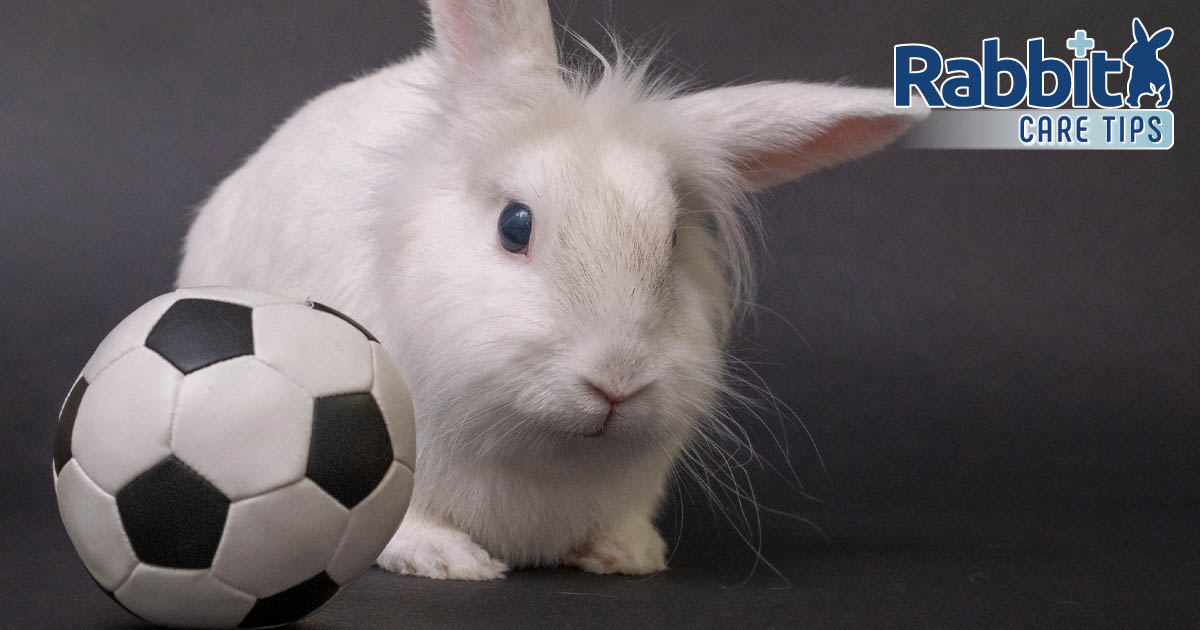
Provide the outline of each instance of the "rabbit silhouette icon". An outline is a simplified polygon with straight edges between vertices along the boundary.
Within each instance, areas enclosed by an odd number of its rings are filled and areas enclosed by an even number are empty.
[[[1135,17],[1132,21],[1132,28],[1134,40],[1122,55],[1122,61],[1131,68],[1127,86],[1125,104],[1132,108],[1139,108],[1141,97],[1148,94],[1155,94],[1159,97],[1154,107],[1163,108],[1169,105],[1172,97],[1170,72],[1167,66],[1158,56],[1158,51],[1167,46],[1173,38],[1173,29],[1169,27],[1161,28],[1149,37],[1141,20]]]

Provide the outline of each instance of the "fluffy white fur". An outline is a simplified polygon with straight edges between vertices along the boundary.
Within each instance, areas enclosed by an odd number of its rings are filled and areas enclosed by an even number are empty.
[[[388,348],[411,387],[418,424],[417,477],[410,513],[377,563],[390,570],[439,578],[484,579],[500,577],[507,567],[566,564],[601,573],[647,573],[665,567],[665,545],[652,524],[675,461],[707,425],[724,383],[722,345],[750,284],[749,257],[753,218],[744,208],[744,194],[882,147],[922,112],[892,110],[890,91],[800,83],[770,83],[681,94],[645,78],[643,68],[621,61],[593,79],[560,67],[545,0],[430,0],[435,45],[410,59],[328,91],[303,107],[215,191],[199,212],[187,238],[178,285],[237,285],[305,296],[333,305],[363,322]],[[527,255],[508,253],[497,242],[497,214],[511,200],[532,208],[534,235]],[[589,382],[623,398],[602,437],[585,437],[602,429],[609,408]]]

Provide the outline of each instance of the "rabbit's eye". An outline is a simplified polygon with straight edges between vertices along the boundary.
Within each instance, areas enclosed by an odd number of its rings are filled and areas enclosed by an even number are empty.
[[[676,229],[672,232],[671,243],[672,248],[676,245],[677,241],[678,233],[678,229]]]
[[[501,245],[508,251],[516,253],[523,253],[528,247],[531,236],[533,219],[530,209],[524,204],[517,202],[512,202],[505,206],[500,214],[498,222],[498,229]]]

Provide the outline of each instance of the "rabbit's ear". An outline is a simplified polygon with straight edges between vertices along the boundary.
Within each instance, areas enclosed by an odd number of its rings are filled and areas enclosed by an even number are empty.
[[[1149,42],[1153,48],[1160,49],[1169,44],[1173,37],[1173,29],[1169,27],[1164,27],[1155,32],[1149,39]]]
[[[1139,18],[1135,17],[1132,22],[1133,34],[1136,42],[1144,42],[1148,41],[1148,37],[1147,32],[1143,24]]]
[[[430,19],[434,30],[435,49],[453,78],[470,81],[491,76],[494,71],[515,67],[522,72],[556,72],[558,59],[551,18],[546,0],[429,0]]]
[[[908,127],[929,113],[924,105],[903,109],[894,108],[892,91],[823,84],[784,82],[718,88],[679,97],[673,102],[693,132],[710,136],[709,142],[738,168],[747,190],[758,190],[794,179],[812,171],[862,156],[883,147],[903,133]]]

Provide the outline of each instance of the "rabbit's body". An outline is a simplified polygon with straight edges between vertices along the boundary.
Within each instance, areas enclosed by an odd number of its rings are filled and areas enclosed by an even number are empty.
[[[411,86],[429,83],[435,66],[427,53],[330,90],[309,102],[275,132],[270,139],[217,189],[195,218],[179,274],[180,286],[211,282],[289,290],[341,303],[364,320],[374,325],[375,306],[359,300],[366,296],[355,284],[369,277],[380,252],[370,251],[382,243],[362,238],[363,225],[377,221],[378,208],[367,199],[368,182],[383,181],[393,163],[380,159],[378,146],[411,146],[420,117],[436,110],[434,99]],[[349,269],[349,274],[320,273],[321,269]],[[340,245],[349,242],[357,243],[353,249]]]
[[[882,146],[922,112],[894,112],[888,91],[789,83],[727,88],[683,96],[648,89],[635,71],[610,70],[596,83],[562,81],[548,12],[542,0],[433,0],[436,48],[332,90],[307,103],[213,193],[189,230],[178,285],[230,284],[312,297],[348,313],[372,330],[397,361],[413,395],[418,445],[416,481],[409,514],[378,563],[394,571],[446,578],[492,579],[511,566],[571,564],[596,572],[644,573],[665,567],[665,544],[652,525],[669,476],[680,454],[710,427],[722,385],[724,343],[745,284],[746,242],[736,204],[742,194]],[[503,220],[524,207],[532,231],[505,233]]]
[[[411,258],[436,258],[439,252],[374,236],[396,217],[381,216],[378,196],[395,184],[407,184],[394,159],[383,158],[382,151],[418,152],[427,117],[437,113],[437,102],[426,88],[435,84],[435,64],[429,52],[324,93],[296,113],[247,162],[221,185],[197,215],[177,281],[180,287],[217,284],[262,288],[339,305],[382,339],[419,392],[425,380],[409,359],[420,342],[396,343],[425,327],[408,319],[427,310],[411,303],[451,292],[449,285],[416,274],[427,265]],[[613,515],[627,513],[630,505],[643,506],[642,518],[650,518],[679,443],[643,450],[624,448],[610,453],[603,443],[547,460],[547,453],[519,452],[506,459],[506,474],[498,475],[495,461],[443,454],[439,446],[458,446],[453,439],[421,444],[420,481],[412,510],[441,512],[491,552],[514,565],[560,562]],[[429,409],[420,395],[414,399],[423,434],[434,418],[455,408]],[[486,571],[467,572],[459,577],[487,576],[500,570],[485,562]],[[461,503],[430,501],[430,497],[469,497]],[[468,399],[459,411],[466,416],[476,410]],[[469,308],[470,295],[453,295],[464,301],[463,308]],[[394,267],[379,269],[383,261],[394,261]],[[453,357],[447,346],[444,359]]]

